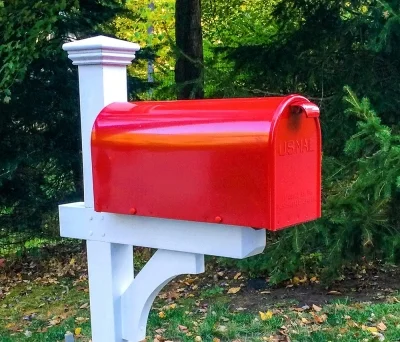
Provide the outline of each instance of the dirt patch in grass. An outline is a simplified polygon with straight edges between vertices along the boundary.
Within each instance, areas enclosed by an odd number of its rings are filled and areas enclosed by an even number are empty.
[[[292,303],[297,306],[301,307],[305,305],[311,306],[313,304],[322,305],[334,302],[340,300],[346,300],[352,302],[381,302],[388,299],[392,295],[396,294],[400,289],[400,285],[398,281],[400,278],[400,274],[397,272],[391,276],[398,278],[396,283],[390,275],[384,277],[378,280],[376,279],[372,282],[368,280],[360,281],[362,280],[347,279],[342,282],[338,283],[331,288],[336,290],[331,290],[319,284],[310,284],[291,287],[266,288],[263,290],[257,290],[252,287],[252,279],[236,298],[232,298],[231,303],[236,307],[245,307],[253,311],[257,311],[265,308],[271,305],[275,306],[281,303],[286,305]]]
[[[294,280],[278,286],[271,286],[266,278],[252,279],[243,274],[230,270],[211,270],[204,276],[200,276],[198,284],[194,286],[204,293],[212,292],[226,296],[233,309],[242,308],[256,312],[272,306],[312,306],[312,304],[321,305],[339,301],[345,301],[353,303],[362,302],[370,302],[375,303],[391,301],[398,302],[397,296],[400,290],[400,268],[393,266],[371,265],[358,266],[347,270],[340,280],[335,281],[329,286],[323,285],[317,280],[311,281],[306,278]],[[239,289],[235,294],[229,294],[229,289]]]
[[[187,297],[198,298],[201,303],[212,303],[215,298],[229,304],[233,310],[243,308],[251,312],[257,312],[273,306],[299,307],[317,305],[324,305],[334,302],[363,303],[367,302],[375,303],[392,301],[397,304],[400,290],[400,271],[399,267],[374,264],[358,265],[346,270],[340,279],[332,283],[329,287],[320,283],[317,277],[310,278],[304,277],[296,278],[274,287],[269,283],[267,278],[249,278],[246,274],[233,269],[221,269],[217,264],[209,263],[206,272],[200,275],[179,277],[163,290],[159,297],[172,301],[178,298]]]

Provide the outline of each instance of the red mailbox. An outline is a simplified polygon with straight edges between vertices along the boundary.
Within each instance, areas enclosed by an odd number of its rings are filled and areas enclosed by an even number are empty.
[[[321,138],[318,107],[303,97],[296,95],[286,97],[148,102],[114,103],[104,108],[96,119],[92,133],[92,153],[95,211],[174,219],[245,226],[275,230],[319,218],[321,210]]]

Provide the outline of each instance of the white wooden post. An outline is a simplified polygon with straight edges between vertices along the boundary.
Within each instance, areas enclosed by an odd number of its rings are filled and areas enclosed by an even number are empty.
[[[113,102],[119,102],[127,101],[127,84],[126,67],[135,57],[135,52],[139,50],[140,45],[102,36],[98,36],[93,38],[67,43],[63,45],[74,65],[78,65],[81,118],[82,147],[84,186],[84,202],[86,208],[94,208],[91,150],[91,132],[96,117],[103,107]],[[87,240],[87,247],[92,329],[92,336],[94,341],[122,341],[120,326],[121,316],[121,309],[120,296],[133,280],[133,247],[129,245]]]
[[[94,208],[91,151],[90,143],[92,127],[97,116],[104,107],[113,102],[127,102],[127,83],[126,66],[131,64],[131,62],[135,57],[135,52],[140,49],[138,44],[128,42],[103,36],[94,37],[64,44],[63,49],[68,52],[68,56],[73,62],[73,64],[78,66],[81,119],[82,149],[83,161],[84,185],[84,197],[85,207]]]
[[[103,107],[113,102],[127,101],[126,68],[140,47],[136,44],[106,37],[99,36],[66,44],[62,47],[69,53],[69,57],[79,70],[82,144],[84,183],[84,202],[66,204],[59,207],[61,236],[87,240],[88,267],[92,334],[92,342],[120,342],[125,341],[138,342],[145,338],[148,315],[155,297],[165,284],[179,274],[196,274],[204,271],[204,254],[237,258],[242,258],[261,253],[265,246],[265,231],[243,227],[155,218],[94,212],[94,205],[91,152],[90,142],[92,127],[97,116]],[[141,246],[159,249],[134,279],[133,266],[133,246]]]

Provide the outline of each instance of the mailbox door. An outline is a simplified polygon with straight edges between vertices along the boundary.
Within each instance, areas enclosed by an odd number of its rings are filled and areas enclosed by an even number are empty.
[[[289,226],[319,218],[321,214],[321,139],[319,119],[319,110],[317,106],[305,100],[294,99],[285,106],[282,113],[277,120],[273,130],[272,149],[272,176],[271,193],[272,197],[271,206],[271,227],[276,230]]]

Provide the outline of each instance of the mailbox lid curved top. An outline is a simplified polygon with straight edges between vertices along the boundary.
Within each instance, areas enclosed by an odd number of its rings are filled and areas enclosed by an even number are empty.
[[[282,228],[273,222],[275,214],[271,209],[272,197],[271,180],[275,176],[272,164],[274,152],[270,145],[275,136],[271,132],[279,117],[289,110],[290,104],[309,103],[304,97],[293,95],[286,97],[176,101],[156,101],[128,103],[114,103],[104,108],[95,121],[92,134],[92,153],[94,178],[95,210],[126,214],[134,212],[140,215],[206,222],[214,222],[220,219],[226,224],[266,228],[274,230]]]
[[[242,99],[222,99],[178,101],[149,101],[126,103],[113,103],[103,109],[96,121],[94,127],[94,133],[96,133],[96,144],[102,141],[120,146],[136,144],[157,145],[170,144],[174,143],[188,146],[207,144],[220,144],[222,138],[224,144],[237,143],[243,143],[243,139],[250,139],[262,136],[268,137],[271,121],[273,121],[278,108],[284,102],[296,96],[284,97]],[[207,139],[198,139],[197,135],[208,134]],[[133,140],[135,131],[136,136],[142,138],[146,135],[146,139]],[[169,135],[168,140],[165,135]]]

